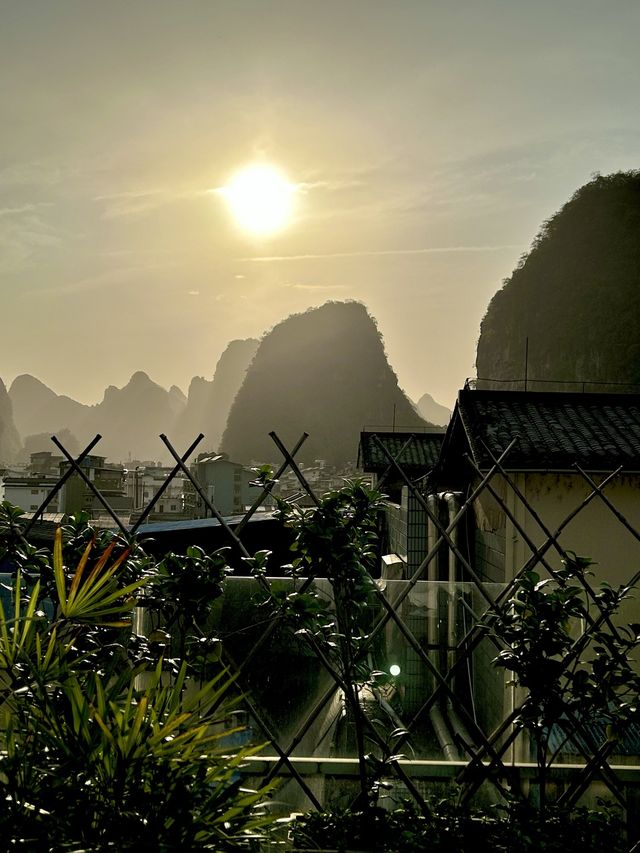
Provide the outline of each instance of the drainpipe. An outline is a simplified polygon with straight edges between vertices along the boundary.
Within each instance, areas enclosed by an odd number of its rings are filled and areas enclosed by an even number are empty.
[[[474,740],[469,733],[466,727],[460,718],[457,712],[449,699],[449,701],[446,712],[448,721],[455,734],[463,744],[466,744],[475,747],[476,745]]]
[[[454,649],[456,645],[456,612],[457,576],[457,557],[453,549],[449,546],[448,569],[448,597],[447,620],[447,666],[450,670],[455,662]],[[448,510],[448,526],[450,526],[458,511],[458,495],[448,492],[441,496],[446,503]],[[456,526],[450,533],[451,540],[457,547],[458,539],[458,527]]]
[[[440,670],[437,650],[438,642],[438,583],[439,577],[438,568],[439,556],[437,552],[431,560],[427,568],[427,640],[429,648],[428,654],[435,669]],[[433,548],[438,537],[437,526],[428,514],[427,519],[427,554]],[[438,518],[438,497],[434,495],[428,495],[427,504],[434,517]],[[435,680],[431,679],[431,690],[435,689]]]
[[[459,761],[459,756],[454,741],[454,739],[447,725],[441,710],[437,705],[433,705],[430,710],[430,720],[446,761]]]
[[[447,664],[449,669],[455,664],[455,654],[454,649],[457,644],[457,608],[458,558],[453,549],[449,546],[448,569],[447,648]],[[450,726],[457,737],[464,743],[473,745],[474,741],[453,705],[450,697],[446,704],[446,717]],[[448,506],[448,527],[451,525],[459,509],[459,494],[447,492],[441,496]],[[457,546],[459,539],[458,525],[450,533],[452,542]],[[451,683],[451,687],[455,690],[455,678]]]

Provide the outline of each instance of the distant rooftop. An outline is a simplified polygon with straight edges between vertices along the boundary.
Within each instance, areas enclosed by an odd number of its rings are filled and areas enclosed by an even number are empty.
[[[439,458],[440,450],[444,436],[443,432],[428,432],[400,431],[390,432],[366,431],[361,433],[358,461],[358,465],[367,473],[380,473],[386,470],[390,463],[380,445],[384,447],[399,464],[408,475],[423,475],[433,468]]]

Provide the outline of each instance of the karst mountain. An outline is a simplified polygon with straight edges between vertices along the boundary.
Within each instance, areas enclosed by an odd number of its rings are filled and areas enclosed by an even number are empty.
[[[214,450],[219,448],[229,412],[234,399],[244,379],[247,370],[257,350],[259,341],[253,338],[230,341],[217,364],[213,380],[209,381],[202,377],[194,377],[189,387],[187,403],[177,419],[174,429],[175,440],[183,450],[188,447],[199,432],[204,432],[203,447]]]
[[[362,304],[355,302],[330,302],[321,307],[291,316],[278,324],[263,338],[232,406],[222,441],[222,449],[231,458],[245,463],[279,461],[281,457],[268,434],[273,430],[290,448],[304,431],[310,434],[296,459],[308,463],[320,458],[332,466],[354,464],[357,456],[358,435],[364,426],[414,428],[427,426],[400,387],[386,356],[381,336],[373,319]]]
[[[29,453],[39,450],[57,451],[49,438],[56,434],[70,452],[75,453],[98,433],[103,437],[94,452],[116,462],[160,460],[165,463],[173,460],[158,436],[165,434],[181,454],[199,433],[205,433],[199,449],[218,450],[231,404],[244,378],[248,366],[258,346],[257,339],[233,340],[220,357],[212,381],[198,376],[191,381],[188,398],[177,386],[166,389],[155,382],[144,372],[137,371],[123,387],[109,386],[99,404],[87,405],[55,392],[39,379],[27,374],[16,377],[7,393],[3,384],[0,390],[0,432],[0,462],[28,461]]]
[[[580,390],[625,390],[625,382],[630,390],[640,390],[640,176],[640,171],[598,176],[577,191],[571,199],[543,225],[530,250],[491,301],[481,326],[476,365],[481,387],[523,388],[526,375],[528,388]]]
[[[12,403],[6,388],[2,380],[0,378],[0,467],[4,466],[14,460],[19,452],[20,444],[20,437],[14,419]]]
[[[94,452],[107,457],[110,462],[173,461],[158,435],[165,432],[178,452],[183,453],[201,431],[205,436],[197,450],[225,451],[235,462],[278,461],[280,456],[268,434],[274,430],[290,446],[304,432],[311,434],[297,458],[310,464],[319,458],[339,468],[356,462],[359,432],[365,427],[411,429],[429,426],[401,389],[396,376],[388,362],[378,327],[363,305],[355,302],[332,302],[280,322],[261,339],[232,340],[219,359],[212,379],[194,377],[186,397],[176,385],[167,390],[142,371],[135,372],[123,387],[108,386],[100,403],[88,406],[53,391],[37,378],[24,374],[14,380],[8,392],[0,387],[0,448],[8,461],[27,461],[29,452],[54,448],[49,437],[56,434],[73,454],[83,447],[99,432],[103,437]]]

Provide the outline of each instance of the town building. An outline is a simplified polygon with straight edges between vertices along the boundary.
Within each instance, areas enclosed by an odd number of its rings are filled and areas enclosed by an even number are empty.
[[[532,552],[531,545],[538,548],[552,531],[563,525],[558,541],[562,548],[593,559],[598,577],[614,584],[627,582],[632,567],[640,561],[640,543],[610,507],[614,507],[633,529],[640,530],[640,395],[480,390],[467,388],[461,391],[445,438],[433,485],[441,492],[468,494],[477,486],[499,458],[508,450],[500,463],[505,475],[497,472],[473,502],[473,517],[468,543],[478,575],[488,581],[506,582],[525,564]],[[606,501],[597,495],[566,524],[564,519],[594,491],[591,483],[600,484],[610,473],[620,471],[607,485],[604,493]],[[554,566],[560,568],[560,556],[553,547],[546,556]]]
[[[125,469],[125,491],[132,503],[131,519],[134,523],[161,490],[161,495],[148,515],[149,521],[167,521],[188,519],[194,517],[186,495],[190,493],[191,485],[185,475],[180,473],[171,478],[172,468],[149,463],[144,463]]]
[[[392,563],[397,567],[394,573],[402,577],[409,577],[420,565],[426,554],[427,544],[427,514],[423,504],[426,499],[425,478],[437,464],[444,435],[443,430],[419,432],[393,431],[365,431],[361,433],[358,454],[358,467],[371,477],[373,487],[379,486],[387,497],[382,535],[384,552],[389,555],[388,566]],[[405,479],[392,464],[389,457],[396,460],[406,478],[417,487],[415,491],[410,489]],[[394,554],[398,559],[392,560]]]
[[[225,454],[200,453],[191,467],[191,471],[204,494],[222,516],[241,515],[253,502],[260,493],[259,488],[255,483],[256,475],[253,470],[235,462],[230,461]],[[210,517],[212,513],[197,492],[192,487],[189,499],[191,505],[190,510],[193,518],[203,518]]]
[[[126,474],[123,466],[106,462],[106,456],[87,455],[79,464],[83,472],[113,510],[121,517],[128,517],[132,507],[132,498],[126,494],[125,485]],[[76,471],[69,476],[59,491],[58,510],[67,515],[75,514],[82,511],[88,513],[90,518],[95,519],[108,513],[99,499],[81,476]],[[65,459],[59,465],[60,477],[64,476],[72,464]]]

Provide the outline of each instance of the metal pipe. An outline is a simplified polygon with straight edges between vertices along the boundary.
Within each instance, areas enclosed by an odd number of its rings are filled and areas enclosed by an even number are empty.
[[[430,710],[430,718],[434,731],[444,755],[447,761],[459,761],[459,756],[454,741],[453,737],[447,725],[444,717],[439,707],[434,704]]]
[[[473,747],[476,745],[468,730],[460,718],[456,710],[453,706],[450,700],[448,701],[446,712],[448,721],[455,734],[463,744],[467,744]]]
[[[449,549],[448,570],[448,596],[447,619],[447,669],[451,669],[455,662],[455,650],[457,643],[456,631],[457,563],[456,551],[458,550],[458,525],[451,532],[452,545]],[[451,525],[458,512],[458,494],[447,492],[442,495],[442,499],[446,502],[448,510],[448,527]]]
[[[434,552],[427,566],[427,641],[429,650],[428,654],[435,668],[440,671],[438,656],[438,582],[439,578],[438,569],[438,551]],[[427,517],[427,554],[431,554],[438,537],[434,519],[438,513],[438,499],[436,495],[428,495],[427,504],[432,511]],[[431,690],[435,689],[435,682],[432,676]]]

